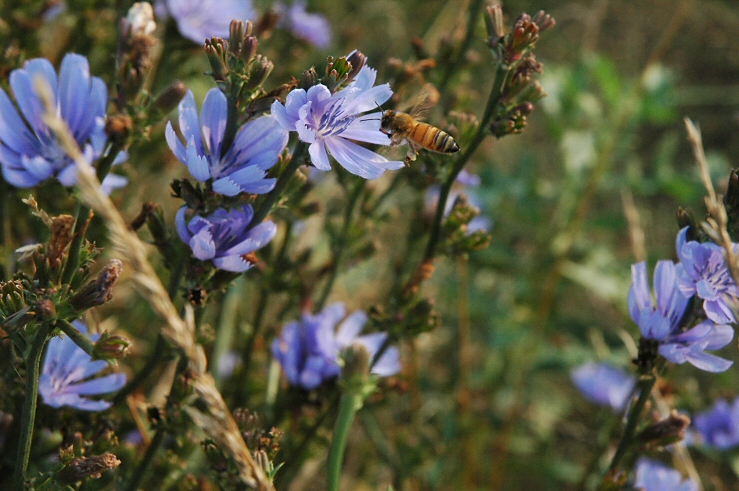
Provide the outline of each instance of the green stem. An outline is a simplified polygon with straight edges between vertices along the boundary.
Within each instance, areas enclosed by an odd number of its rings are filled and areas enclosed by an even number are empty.
[[[302,155],[305,152],[306,146],[304,142],[298,141],[294,150],[290,161],[280,176],[274,188],[267,196],[255,213],[249,227],[252,228],[263,221],[265,217],[269,214],[272,208],[277,201],[291,179],[293,175],[301,165]]]
[[[480,13],[484,4],[483,0],[474,0],[470,6],[466,34],[462,44],[457,55],[452,63],[447,64],[443,77],[438,86],[439,92],[443,92],[451,77],[459,68],[464,60],[467,51],[474,37],[474,32],[476,25],[476,20]]]
[[[361,395],[348,391],[342,395],[339,407],[339,410],[330,448],[328,458],[327,491],[339,491],[339,486],[345,451],[350,430],[356,413],[362,402]]]
[[[126,491],[136,491],[141,481],[153,460],[154,456],[164,440],[165,432],[161,427],[156,432],[141,462],[133,474]]]
[[[57,321],[56,326],[60,328],[64,333],[68,335],[75,344],[88,354],[92,356],[94,348],[94,344],[90,339],[75,328],[72,324],[65,320],[61,319]]]
[[[68,285],[73,277],[79,265],[80,250],[84,239],[87,224],[90,212],[89,208],[80,202],[78,202],[75,212],[75,222],[74,237],[70,245],[67,261],[61,279],[61,284]]]
[[[31,349],[26,360],[26,391],[21,423],[21,430],[15,467],[13,486],[14,491],[24,491],[26,475],[28,466],[37,406],[40,365],[44,347],[52,326],[47,322],[43,322],[37,331]]]
[[[497,68],[492,89],[481,120],[476,132],[465,151],[455,163],[445,182],[442,184],[431,233],[424,257],[424,262],[434,258],[440,237],[445,208],[448,197],[456,178],[488,134],[488,127],[499,101],[501,93],[511,68],[506,64],[500,63]]]
[[[364,188],[366,181],[362,179],[356,182],[349,197],[349,202],[345,212],[343,225],[339,236],[335,241],[333,249],[334,257],[329,277],[320,296],[315,305],[316,311],[320,311],[323,307],[329,296],[339,272],[343,258],[346,252],[349,232],[355,207]]]
[[[640,393],[639,397],[631,409],[627,421],[624,431],[616,451],[609,467],[609,471],[615,471],[623,458],[631,447],[637,426],[646,404],[650,397],[652,389],[656,381],[656,375],[647,375],[641,377],[638,385]]]
[[[2,264],[0,264],[0,280],[8,280],[12,275],[12,267],[11,263],[12,255],[8,254],[9,246],[6,242],[10,236],[7,229],[9,225],[8,214],[8,204],[11,194],[9,185],[4,180],[0,179],[0,250],[2,254]]]
[[[103,181],[110,171],[114,161],[124,146],[124,142],[120,142],[116,141],[116,142],[111,143],[107,154],[97,163],[96,170],[97,179],[102,183]]]

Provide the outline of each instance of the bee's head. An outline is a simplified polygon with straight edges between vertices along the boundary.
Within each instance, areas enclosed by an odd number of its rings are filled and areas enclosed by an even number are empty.
[[[380,128],[382,132],[387,134],[391,134],[391,124],[395,116],[395,111],[391,110],[387,110],[383,112],[381,120]]]

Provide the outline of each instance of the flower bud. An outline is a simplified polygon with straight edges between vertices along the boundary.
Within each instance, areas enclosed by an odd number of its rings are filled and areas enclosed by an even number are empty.
[[[539,32],[543,32],[555,26],[556,22],[551,16],[547,14],[542,10],[537,13],[533,19],[533,22],[538,26]]]
[[[686,239],[689,241],[698,241],[699,237],[697,232],[700,228],[695,218],[691,209],[685,209],[681,207],[678,207],[676,217],[679,228],[689,227]]]
[[[83,311],[95,306],[101,305],[112,299],[112,290],[120,275],[123,266],[121,261],[117,259],[112,259],[108,265],[100,271],[96,279],[91,281],[80,289],[70,300],[70,304],[78,311]]]
[[[637,440],[643,444],[652,447],[661,447],[682,441],[685,437],[685,432],[691,421],[689,417],[685,415],[677,413],[677,411],[673,409],[670,415],[664,419],[648,426],[637,435]]]
[[[252,90],[262,85],[271,73],[274,68],[274,64],[267,58],[261,55],[256,55],[255,62],[249,74],[249,80],[245,86],[245,90]]]
[[[351,381],[363,383],[369,379],[370,371],[370,356],[366,347],[360,343],[354,343],[342,353],[344,364],[342,371],[342,378],[346,381]]]
[[[125,142],[131,133],[133,128],[133,120],[128,114],[118,114],[113,116],[109,117],[105,125],[105,131],[112,141],[113,140],[119,142]]]
[[[206,39],[204,46],[204,50],[211,66],[213,79],[217,81],[225,81],[227,75],[229,71],[226,56],[226,52],[228,49],[228,43],[220,38],[214,37],[210,39]]]
[[[126,338],[118,335],[111,335],[105,331],[94,345],[93,352],[93,359],[97,359],[108,360],[120,358],[127,354],[130,343]]]
[[[187,87],[181,80],[175,80],[156,98],[153,104],[155,108],[164,113],[168,113],[176,107],[187,92]]]
[[[245,35],[245,26],[243,21],[239,20],[232,20],[229,27],[229,50],[234,56],[238,56],[241,50],[244,41]]]
[[[258,39],[254,36],[247,36],[244,41],[244,43],[240,52],[240,58],[246,63],[251,62],[255,57],[257,52],[258,46]]]
[[[488,33],[488,43],[491,48],[496,48],[505,34],[504,28],[502,8],[499,5],[487,6],[487,11],[485,17],[486,28]]]
[[[356,77],[359,72],[364,66],[366,62],[366,57],[361,51],[355,50],[345,59],[351,64],[351,68],[347,74],[346,82],[350,82]]]
[[[314,67],[311,68],[303,72],[299,83],[298,88],[302,89],[307,90],[318,83],[318,78],[317,73]]]
[[[74,238],[74,225],[75,219],[70,215],[60,215],[52,218],[51,229],[51,235],[45,252],[51,266],[56,267],[61,264],[61,259],[65,251]]]
[[[46,298],[42,298],[37,301],[35,307],[36,318],[40,321],[48,320],[53,318],[56,314],[56,308],[54,302],[50,299]]]

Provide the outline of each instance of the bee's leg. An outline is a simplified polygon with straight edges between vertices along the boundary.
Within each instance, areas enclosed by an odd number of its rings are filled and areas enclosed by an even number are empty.
[[[408,141],[408,150],[406,154],[405,161],[407,167],[409,167],[411,161],[415,161],[417,156],[418,147],[412,143],[413,142]]]

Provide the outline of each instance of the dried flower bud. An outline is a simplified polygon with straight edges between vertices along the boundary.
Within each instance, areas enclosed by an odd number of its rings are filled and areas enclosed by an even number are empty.
[[[123,266],[121,261],[117,259],[112,259],[108,265],[100,271],[96,279],[91,281],[79,290],[69,302],[77,311],[83,311],[95,306],[101,305],[112,299],[112,290],[120,275]]]
[[[502,8],[499,5],[487,6],[487,11],[485,17],[486,28],[488,33],[488,43],[492,49],[498,45],[505,34],[504,28]]]
[[[181,80],[175,80],[156,98],[153,104],[155,108],[156,108],[164,113],[168,113],[176,107],[187,92],[187,87]]]
[[[126,338],[118,335],[111,335],[105,331],[94,345],[93,354],[93,358],[96,359],[108,360],[120,358],[127,354],[130,343]]]
[[[61,264],[61,259],[66,249],[72,241],[74,236],[74,224],[75,220],[73,216],[69,215],[61,215],[52,218],[51,229],[51,235],[45,252],[51,266],[55,268]]]
[[[58,473],[56,477],[58,481],[64,484],[70,484],[90,478],[96,479],[101,477],[103,472],[117,468],[122,462],[113,454],[107,452],[101,455],[86,457],[79,457],[72,459],[72,461]]]
[[[154,20],[154,12],[150,3],[146,2],[135,2],[129,10],[125,19],[123,20],[124,34],[131,35],[150,35],[156,30],[156,24]]]
[[[56,314],[56,308],[54,302],[50,299],[46,298],[42,298],[37,301],[34,309],[36,314],[36,317],[39,321],[52,319]]]
[[[678,413],[673,409],[670,415],[664,419],[648,426],[637,435],[637,440],[643,444],[652,447],[660,447],[675,443],[684,439],[686,430],[689,425],[691,420],[688,416]]]
[[[133,128],[133,120],[128,114],[118,114],[108,118],[105,127],[106,134],[113,140],[119,142],[125,142],[130,135]]]

